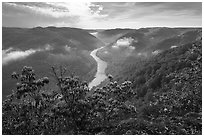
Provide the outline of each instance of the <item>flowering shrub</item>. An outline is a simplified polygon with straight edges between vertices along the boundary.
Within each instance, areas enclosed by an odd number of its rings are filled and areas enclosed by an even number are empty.
[[[102,131],[102,128],[107,128],[111,125],[113,121],[117,124],[117,119],[121,117],[122,112],[124,116],[128,110],[131,114],[133,109],[125,105],[124,100],[125,96],[132,93],[130,88],[131,82],[124,82],[121,86],[116,83],[111,83],[106,87],[95,90],[94,94],[87,96],[89,91],[87,82],[80,82],[79,78],[72,76],[68,77],[64,76],[66,69],[60,67],[60,71],[58,74],[56,68],[52,67],[52,71],[57,82],[57,86],[59,87],[59,91],[44,91],[43,88],[45,85],[49,83],[49,78],[45,77],[44,78],[36,79],[34,71],[31,67],[27,67],[25,66],[22,70],[21,74],[14,72],[11,77],[19,81],[16,85],[16,89],[3,103],[3,134],[96,134]]]
[[[57,82],[58,90],[54,91],[49,91],[44,88],[50,81],[48,77],[37,79],[33,69],[30,67],[24,67],[19,75],[16,71],[10,76],[17,80],[16,88],[11,95],[8,96],[7,100],[3,101],[2,110],[2,133],[12,135],[22,134],[25,135],[50,134],[54,135],[61,134],[121,134],[129,135],[138,134],[168,134],[202,134],[202,74],[201,66],[202,62],[201,43],[198,42],[193,45],[187,45],[189,48],[183,47],[177,51],[172,52],[171,54],[167,52],[159,55],[163,57],[163,61],[168,58],[167,62],[159,65],[156,61],[151,67],[145,66],[148,69],[141,69],[142,72],[136,71],[139,76],[135,81],[125,81],[121,83],[115,81],[113,76],[109,75],[108,77],[110,81],[106,86],[94,89],[94,91],[90,93],[87,82],[81,82],[79,78],[74,76],[66,76],[66,69],[61,67],[58,69],[52,67],[52,73]],[[189,62],[175,67],[171,63],[170,56],[179,53],[180,58],[180,62]]]

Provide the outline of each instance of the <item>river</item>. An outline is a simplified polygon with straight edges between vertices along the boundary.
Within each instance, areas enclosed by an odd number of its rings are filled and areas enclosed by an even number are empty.
[[[105,73],[105,69],[107,68],[107,63],[99,58],[96,54],[97,52],[98,51],[104,47],[100,47],[102,48],[98,48],[92,51],[90,54],[95,60],[97,63],[97,71],[94,78],[89,84],[89,89],[91,89],[93,87],[98,85],[107,78],[107,77]]]

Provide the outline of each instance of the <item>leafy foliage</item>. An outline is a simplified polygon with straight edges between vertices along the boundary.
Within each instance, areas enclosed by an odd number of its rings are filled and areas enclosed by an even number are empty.
[[[87,94],[90,92],[86,82],[81,82],[79,78],[74,76],[66,76],[66,69],[62,67],[58,69],[52,67],[53,75],[57,82],[58,90],[54,91],[48,91],[44,88],[49,82],[49,78],[45,77],[37,80],[35,74],[31,67],[23,67],[21,74],[13,73],[11,77],[18,81],[16,88],[10,96],[3,103],[2,113],[3,134],[63,134],[123,134],[127,135],[140,134],[172,134],[202,134],[202,105],[201,66],[202,62],[201,43],[199,40],[198,42],[166,51],[145,62],[137,69],[132,68],[134,73],[124,79],[131,79],[131,81],[116,82],[114,76],[108,75],[109,83],[101,88],[95,88],[92,94]],[[121,73],[121,76],[125,77],[125,73]]]

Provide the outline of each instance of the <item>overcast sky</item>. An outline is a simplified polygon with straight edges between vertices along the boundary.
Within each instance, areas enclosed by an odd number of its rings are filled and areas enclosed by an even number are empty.
[[[202,26],[202,3],[170,3],[172,2],[166,3],[157,2],[147,3],[119,2],[115,2],[85,3],[80,2],[76,3],[40,3],[32,2],[26,3],[20,2],[22,3],[2,3],[2,20],[3,26],[8,27],[33,27],[40,26],[44,27],[48,26],[67,27],[90,28],[90,29],[99,28],[135,28],[155,26],[178,27],[198,26]]]

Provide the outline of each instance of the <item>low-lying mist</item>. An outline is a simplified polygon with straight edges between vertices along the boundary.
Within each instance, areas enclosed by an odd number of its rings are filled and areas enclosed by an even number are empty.
[[[31,55],[36,53],[37,52],[48,51],[53,50],[53,47],[51,45],[47,44],[42,48],[35,49],[31,49],[23,51],[18,49],[15,49],[11,47],[5,50],[2,50],[2,65],[6,65],[11,62],[18,60],[21,60],[26,58]]]

